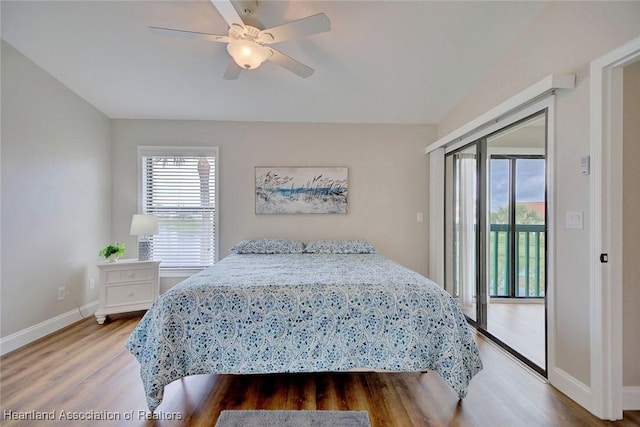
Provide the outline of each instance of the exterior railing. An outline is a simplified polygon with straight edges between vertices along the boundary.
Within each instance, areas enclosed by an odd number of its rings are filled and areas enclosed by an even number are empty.
[[[515,225],[515,258],[512,262],[509,256],[509,250],[511,234],[508,224],[490,224],[490,256],[489,275],[490,297],[544,297],[545,293],[544,285],[545,281],[545,244],[546,234],[544,225],[533,225],[527,224]],[[510,277],[513,271],[517,272],[514,290],[510,285]]]

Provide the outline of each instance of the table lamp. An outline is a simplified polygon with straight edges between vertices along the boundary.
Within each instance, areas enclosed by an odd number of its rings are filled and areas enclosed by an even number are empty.
[[[134,214],[132,220],[130,230],[130,235],[134,235],[138,236],[138,260],[142,261],[151,259],[151,243],[150,236],[154,235],[158,233],[158,220],[155,215],[147,214]]]

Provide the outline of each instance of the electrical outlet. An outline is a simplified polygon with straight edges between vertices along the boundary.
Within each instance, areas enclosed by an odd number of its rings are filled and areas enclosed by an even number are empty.
[[[89,281],[89,289],[94,289],[95,287],[95,279],[91,278]]]
[[[66,287],[59,287],[57,290],[57,297],[58,301],[61,301],[65,299],[66,297]]]

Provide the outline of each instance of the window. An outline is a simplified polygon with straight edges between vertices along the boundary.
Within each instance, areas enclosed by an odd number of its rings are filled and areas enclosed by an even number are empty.
[[[185,272],[185,270],[199,270],[215,263],[217,256],[217,214],[218,208],[217,185],[218,147],[138,147],[138,156],[140,184],[139,197],[141,213],[152,214],[158,216],[159,232],[151,238],[151,249],[153,257],[162,261],[160,268],[165,276],[169,272]]]

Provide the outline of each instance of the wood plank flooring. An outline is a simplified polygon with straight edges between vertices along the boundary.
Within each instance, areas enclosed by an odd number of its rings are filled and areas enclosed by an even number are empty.
[[[164,400],[155,413],[157,420],[149,419],[137,361],[124,349],[123,344],[141,316],[119,316],[99,326],[93,318],[89,318],[2,357],[0,361],[0,423],[4,426],[47,426],[51,425],[96,426],[213,426],[223,409],[367,410],[373,427],[390,426],[616,426],[624,427],[640,426],[640,412],[626,412],[624,420],[616,422],[601,421],[523,367],[481,336],[477,337],[485,367],[472,381],[468,396],[461,402],[437,373],[367,373],[256,375],[200,375],[173,382],[165,390]],[[18,417],[52,417],[48,420],[18,420]]]

